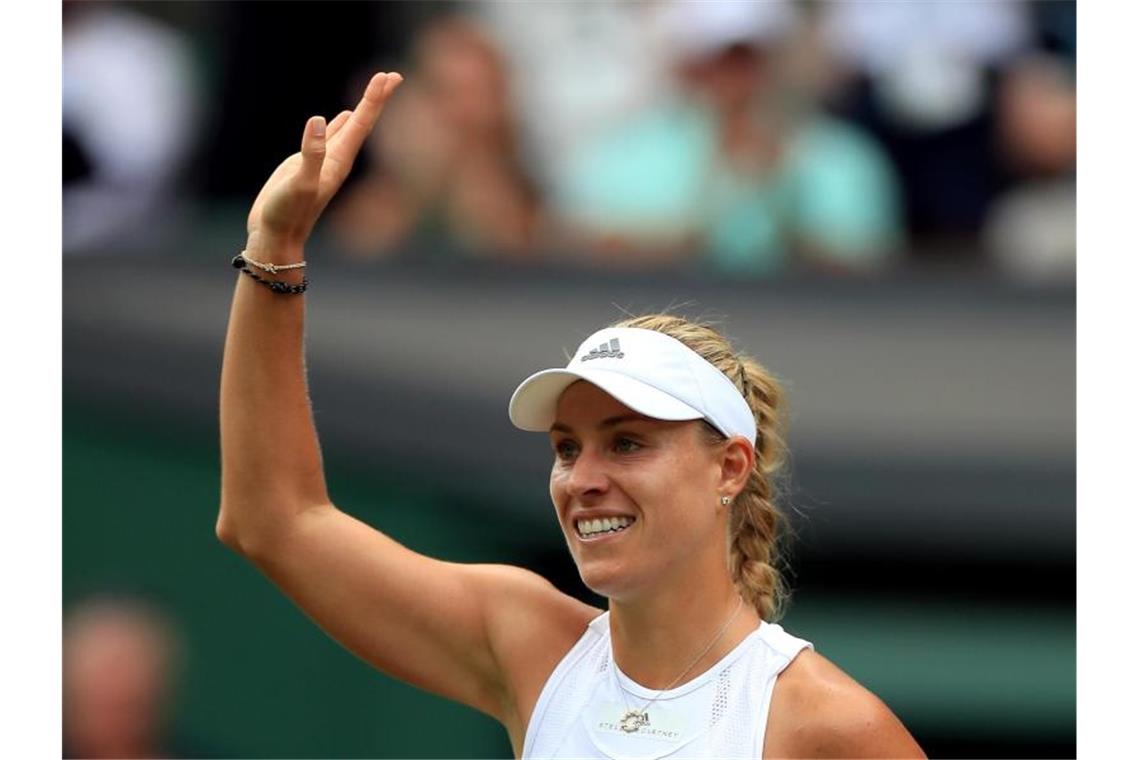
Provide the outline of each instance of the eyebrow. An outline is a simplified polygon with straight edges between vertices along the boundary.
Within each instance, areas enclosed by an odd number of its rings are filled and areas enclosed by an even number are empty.
[[[613,427],[626,422],[645,421],[649,421],[652,419],[643,415],[634,413],[632,414],[616,415],[603,420],[598,424],[599,429],[604,429]],[[573,433],[572,427],[559,422],[555,422],[551,425],[550,432],[556,431],[567,433]]]

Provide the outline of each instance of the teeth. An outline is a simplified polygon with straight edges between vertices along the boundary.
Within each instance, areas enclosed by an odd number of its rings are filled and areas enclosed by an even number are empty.
[[[615,532],[625,528],[632,524],[633,520],[627,517],[609,517],[600,519],[584,520],[578,520],[577,525],[579,533],[584,537],[603,532]]]

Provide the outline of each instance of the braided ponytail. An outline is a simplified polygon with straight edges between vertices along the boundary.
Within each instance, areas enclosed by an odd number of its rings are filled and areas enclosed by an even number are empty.
[[[788,594],[780,569],[783,563],[781,551],[786,529],[786,519],[775,503],[776,477],[784,463],[785,447],[783,436],[783,394],[777,379],[751,358],[737,356],[726,339],[709,326],[672,315],[654,314],[619,321],[614,326],[655,330],[678,340],[718,368],[733,381],[755,415],[757,427],[756,462],[745,487],[736,497],[730,516],[728,530],[728,551],[731,576],[740,594],[767,621],[777,620],[782,613]],[[706,425],[711,437],[722,442],[725,437],[710,425]]]
[[[781,561],[780,550],[785,528],[785,518],[775,504],[774,478],[783,464],[785,449],[782,433],[781,413],[782,392],[776,380],[752,359],[740,359],[741,372],[746,378],[745,397],[757,418],[756,463],[743,491],[737,496],[729,524],[730,548],[730,567],[733,578],[744,597],[754,605],[764,620],[774,620],[780,616],[787,593],[779,567]]]

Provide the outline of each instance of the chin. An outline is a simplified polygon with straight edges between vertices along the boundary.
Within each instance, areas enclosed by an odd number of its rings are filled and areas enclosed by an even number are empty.
[[[639,585],[629,571],[617,562],[601,560],[597,560],[578,565],[579,574],[584,585],[596,594],[607,598],[620,600],[626,597]]]

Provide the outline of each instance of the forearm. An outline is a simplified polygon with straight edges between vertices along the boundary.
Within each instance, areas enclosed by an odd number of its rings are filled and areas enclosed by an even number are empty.
[[[217,524],[219,539],[252,557],[276,537],[289,532],[304,511],[329,504],[307,392],[304,362],[304,295],[277,293],[245,275],[238,275],[224,351],[220,399],[222,462],[221,512]],[[284,160],[273,172],[254,201],[246,224],[250,234],[246,258],[273,264],[291,264],[303,261],[303,248],[322,210],[345,180],[359,150],[378,117],[384,102],[403,79],[397,74],[375,74],[355,110],[342,112],[328,126],[320,115],[308,118],[301,140],[301,150]],[[279,279],[295,283],[302,279],[299,269],[279,273]]]
[[[222,462],[222,489],[218,533],[225,543],[243,550],[290,526],[292,518],[305,509],[328,502],[319,448],[308,398],[304,361],[304,296],[276,294],[246,275],[238,275],[224,350],[220,395],[220,415]],[[283,264],[304,260],[302,247],[253,239],[246,253],[255,260]],[[281,280],[300,281],[300,271],[293,270],[277,275]]]

